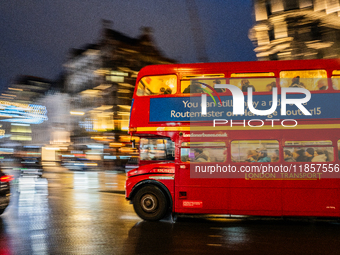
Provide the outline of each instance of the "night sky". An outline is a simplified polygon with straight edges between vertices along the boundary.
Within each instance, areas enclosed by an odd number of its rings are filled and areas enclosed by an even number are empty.
[[[8,1],[2,0],[0,6],[0,89],[5,89],[16,75],[31,75],[55,80],[62,70],[69,48],[79,48],[89,43],[96,43],[100,36],[101,26],[101,19],[107,19],[113,21],[112,28],[129,36],[136,37],[140,34],[140,27],[148,26],[153,28],[156,45],[160,48],[167,57],[175,59],[183,63],[198,62],[197,58],[189,16],[184,0],[68,0],[24,0]],[[231,61],[249,61],[256,60],[252,44],[248,37],[248,32],[254,21],[251,0],[196,0],[201,27],[203,32],[202,36],[210,62]]]

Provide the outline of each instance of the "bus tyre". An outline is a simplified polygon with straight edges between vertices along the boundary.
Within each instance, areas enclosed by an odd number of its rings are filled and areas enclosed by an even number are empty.
[[[149,221],[157,221],[163,218],[167,212],[168,208],[168,204],[167,199],[165,195],[162,190],[155,186],[148,185],[148,186],[143,187],[139,190],[137,192],[133,199],[133,203],[134,209],[138,216],[143,219]]]

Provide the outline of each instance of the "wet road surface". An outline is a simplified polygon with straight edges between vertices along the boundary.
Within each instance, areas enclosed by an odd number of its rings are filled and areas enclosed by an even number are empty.
[[[112,172],[72,172],[57,168],[51,168],[46,170],[42,178],[16,178],[12,184],[13,192],[10,205],[0,219],[0,254],[134,254],[340,254],[340,224],[334,220],[291,219],[287,220],[263,218],[240,218],[236,219],[224,218],[204,218],[178,217],[175,224],[170,219],[160,222],[144,222],[134,213],[133,208],[125,199],[124,194],[125,174]]]

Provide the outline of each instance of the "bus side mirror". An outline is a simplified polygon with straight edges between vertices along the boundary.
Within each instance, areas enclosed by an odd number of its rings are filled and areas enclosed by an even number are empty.
[[[131,140],[132,144],[132,148],[136,148],[136,145],[135,140]]]

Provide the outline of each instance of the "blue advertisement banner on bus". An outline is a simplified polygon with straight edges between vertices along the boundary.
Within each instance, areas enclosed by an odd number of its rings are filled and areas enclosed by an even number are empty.
[[[247,96],[244,97],[244,102],[245,106],[243,115],[233,115],[233,96],[220,96],[221,101],[217,100],[216,105],[211,97],[207,97],[207,114],[202,116],[201,97],[182,97],[160,98],[150,98],[150,122],[175,121],[211,121],[215,119],[222,119],[231,118],[234,120],[247,120],[255,118],[258,119],[334,119],[340,117],[340,107],[337,107],[337,103],[340,99],[340,93],[319,93],[317,94],[312,94],[311,99],[303,105],[310,113],[312,115],[304,115],[302,111],[295,105],[287,104],[286,109],[286,115],[281,115],[281,100],[279,94],[277,101],[278,104],[276,110],[271,114],[263,116],[253,114],[250,110],[247,104],[248,100]],[[253,107],[258,110],[266,110],[271,108],[273,100],[273,95],[253,95]],[[297,94],[290,94],[286,97],[290,99],[302,98],[305,95]]]

